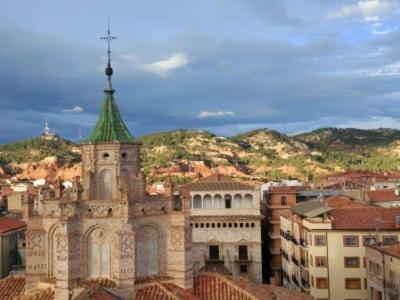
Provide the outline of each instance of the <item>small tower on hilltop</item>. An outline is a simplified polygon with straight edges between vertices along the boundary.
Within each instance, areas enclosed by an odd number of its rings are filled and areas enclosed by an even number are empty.
[[[57,137],[57,135],[55,133],[51,132],[49,127],[48,120],[47,116],[45,116],[45,121],[42,136],[43,140],[44,139],[50,140],[58,138]]]

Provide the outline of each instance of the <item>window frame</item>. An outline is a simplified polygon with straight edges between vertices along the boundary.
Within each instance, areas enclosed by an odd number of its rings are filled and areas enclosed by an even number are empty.
[[[315,267],[318,268],[326,268],[328,264],[327,257],[325,256],[314,256],[315,262]],[[318,262],[318,260],[325,262],[324,263],[323,265],[319,265]]]
[[[360,257],[356,256],[345,256],[344,259],[344,268],[360,268]],[[354,266],[350,265],[350,266],[346,264],[346,259],[357,259],[357,264]]]
[[[360,245],[359,236],[357,235],[344,235],[343,238],[343,247],[359,247]],[[345,242],[347,238],[356,238],[356,245],[349,245],[345,243],[347,242]]]
[[[316,289],[327,289],[329,288],[329,284],[328,279],[327,277],[316,277]],[[320,280],[324,280],[326,282],[326,286],[324,287],[320,287]]]
[[[314,235],[314,246],[317,247],[325,247],[327,243],[326,242],[326,236],[324,235]],[[317,243],[317,238],[323,238],[323,244],[321,244]]]
[[[345,278],[345,289],[348,290],[361,290],[362,288],[361,278],[357,278],[353,277],[354,278]],[[348,285],[349,281],[352,281],[350,280],[354,280],[358,281],[359,285],[359,287],[357,288],[349,288]]]

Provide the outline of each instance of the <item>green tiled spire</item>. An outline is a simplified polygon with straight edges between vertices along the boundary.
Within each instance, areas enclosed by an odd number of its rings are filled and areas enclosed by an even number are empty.
[[[90,136],[82,142],[85,144],[118,143],[135,143],[136,141],[130,133],[124,123],[121,117],[116,103],[113,96],[114,92],[111,82],[111,77],[113,73],[113,70],[111,66],[110,41],[116,38],[110,35],[110,30],[108,24],[108,35],[104,38],[108,43],[108,63],[105,69],[105,73],[107,77],[107,83],[104,91],[105,97],[99,117],[94,129]]]
[[[113,96],[113,90],[109,90],[105,89],[105,97],[99,117],[94,129],[89,137],[82,142],[85,143],[94,144],[105,143],[135,143],[136,141],[130,133],[123,121],[121,117],[115,100]]]

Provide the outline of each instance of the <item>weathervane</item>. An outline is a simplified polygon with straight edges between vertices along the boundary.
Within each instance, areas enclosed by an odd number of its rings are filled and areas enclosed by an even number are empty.
[[[111,66],[111,49],[110,51],[111,40],[117,39],[117,37],[111,35],[110,30],[110,23],[108,18],[108,25],[107,32],[107,36],[101,37],[102,40],[107,40],[108,46],[107,57],[108,55],[108,61],[107,66],[105,70],[105,73],[107,77],[107,85],[105,91],[108,92],[114,92],[114,91],[111,84],[111,77],[113,73],[113,70]]]

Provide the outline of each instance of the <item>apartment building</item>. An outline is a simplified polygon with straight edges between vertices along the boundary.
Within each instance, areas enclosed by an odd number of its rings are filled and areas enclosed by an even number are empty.
[[[317,199],[298,204],[292,208],[281,213],[281,229],[283,280],[283,285],[293,290],[301,291],[317,299],[330,299],[334,300],[353,299],[367,299],[366,253],[366,246],[379,243],[388,245],[397,242],[400,236],[400,208],[385,208],[369,206],[343,197],[332,197],[325,200]]]
[[[390,300],[396,300],[400,299],[400,242],[393,245],[375,245],[366,247],[367,283],[367,292],[369,300],[381,300],[385,299]]]
[[[207,271],[218,272],[243,277],[253,282],[262,282],[261,224],[260,199],[260,189],[243,182],[237,181],[221,174],[215,174],[182,186],[180,190],[184,201],[190,203],[190,225],[192,229],[194,271]]]
[[[292,207],[298,203],[307,201],[311,199],[340,195],[343,191],[330,189],[322,190],[313,190],[306,186],[282,186],[278,187],[272,187],[263,193],[263,203],[262,212],[266,217],[266,236],[263,236],[264,241],[263,245],[264,247],[263,251],[268,253],[265,257],[269,264],[266,273],[270,278],[270,282],[280,285],[282,280],[281,240],[280,231],[280,213],[284,210]]]

